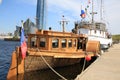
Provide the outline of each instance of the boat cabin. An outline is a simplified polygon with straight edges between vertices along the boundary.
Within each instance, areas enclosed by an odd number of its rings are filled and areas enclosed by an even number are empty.
[[[105,34],[107,33],[106,24],[101,22],[89,23],[91,22],[84,21],[82,22],[75,22],[75,28],[73,30],[74,33],[79,34],[85,34],[89,36],[95,36],[105,38],[109,37]]]
[[[53,31],[49,30],[51,31],[39,31],[35,34],[28,34],[28,48],[33,48],[31,49],[38,48],[42,51],[49,51],[64,52],[69,52],[73,51],[71,52],[76,52],[76,50],[83,49],[81,50],[85,50],[85,45],[87,41],[87,37],[84,35],[80,35],[72,33],[64,32],[59,32]]]

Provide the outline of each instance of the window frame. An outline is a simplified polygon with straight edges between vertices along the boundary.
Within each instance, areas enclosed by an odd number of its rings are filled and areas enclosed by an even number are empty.
[[[62,48],[66,48],[67,46],[67,39],[62,39],[61,42],[61,46]]]
[[[72,39],[69,39],[68,42],[68,48],[71,48],[72,46]]]
[[[45,48],[46,46],[46,38],[44,37],[40,37],[39,42],[39,47]],[[40,43],[43,42],[43,44]],[[40,40],[43,39],[45,40]],[[41,45],[42,45],[42,46],[41,47]]]
[[[52,48],[59,48],[59,39],[55,38],[57,39],[53,38],[55,39],[52,39]],[[58,40],[56,41],[57,45],[58,46],[53,47],[53,40]]]

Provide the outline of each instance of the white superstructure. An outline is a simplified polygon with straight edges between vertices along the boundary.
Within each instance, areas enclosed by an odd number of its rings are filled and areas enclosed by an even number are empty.
[[[77,34],[83,34],[87,36],[88,36],[88,40],[94,40],[97,41],[95,40],[100,41],[101,47],[103,49],[108,49],[112,44],[112,40],[111,36],[108,32],[106,28],[106,27],[105,23],[99,22],[92,23],[81,21],[83,22],[77,22],[75,23],[76,27],[75,25],[75,30],[77,30]]]

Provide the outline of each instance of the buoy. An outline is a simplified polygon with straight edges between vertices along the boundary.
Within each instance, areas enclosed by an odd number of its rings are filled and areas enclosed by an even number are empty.
[[[86,61],[90,61],[91,60],[91,56],[87,55],[85,58]]]

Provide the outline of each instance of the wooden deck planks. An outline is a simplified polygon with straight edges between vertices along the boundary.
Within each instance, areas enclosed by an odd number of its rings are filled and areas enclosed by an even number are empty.
[[[61,53],[63,52],[59,53],[51,52],[52,53],[48,52],[29,52],[29,55],[34,56],[42,56],[40,55],[45,56],[50,56],[56,58],[84,58],[85,57],[85,53],[83,52],[81,52],[77,53],[79,52],[75,53],[66,53],[68,52],[64,53],[66,52]],[[94,56],[94,53],[90,53],[87,55],[91,56]]]

